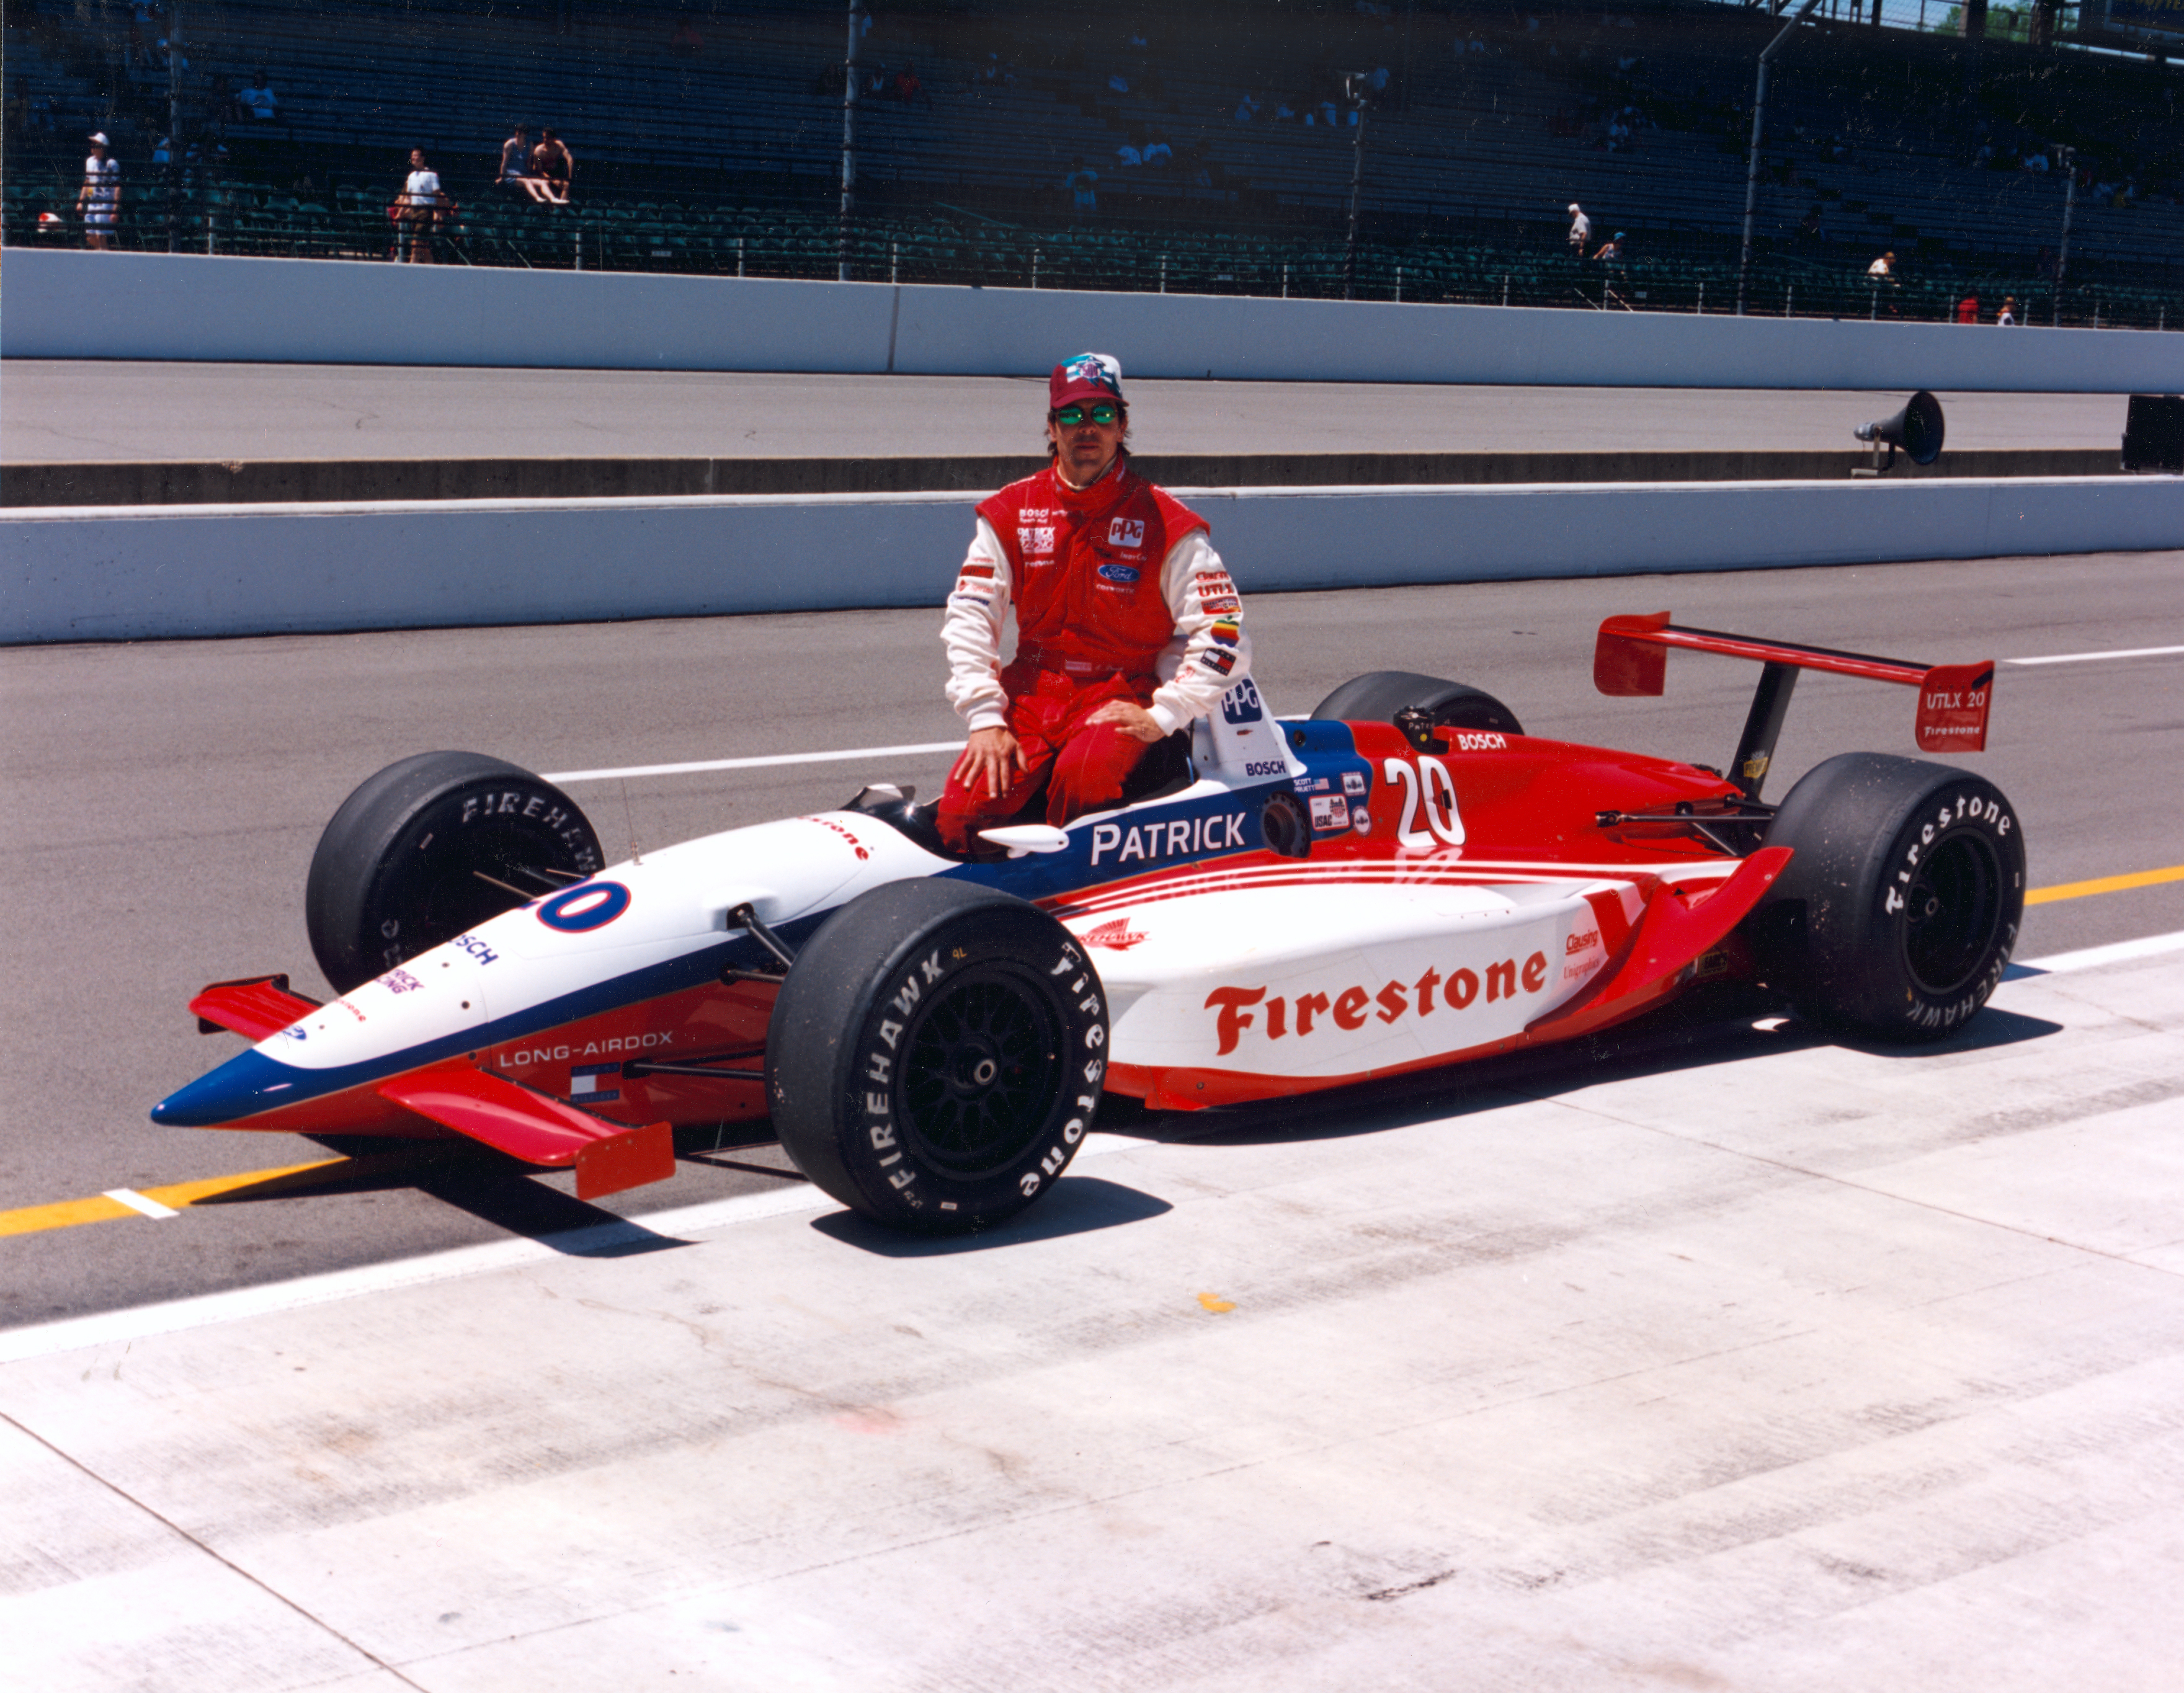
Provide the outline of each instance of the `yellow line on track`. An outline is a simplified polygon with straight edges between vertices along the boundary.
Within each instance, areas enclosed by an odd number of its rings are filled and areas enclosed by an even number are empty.
[[[178,1210],[244,1189],[313,1172],[366,1173],[366,1161],[338,1158],[136,1189],[143,1197]],[[101,1196],[0,1211],[0,1237],[35,1233],[125,1218],[145,1220],[143,1214],[114,1200]]]
[[[2184,881],[2184,865],[2027,890],[2025,905],[2031,905]]]

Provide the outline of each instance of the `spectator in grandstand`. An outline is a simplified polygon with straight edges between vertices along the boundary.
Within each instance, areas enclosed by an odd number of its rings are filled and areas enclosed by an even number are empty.
[[[86,247],[92,250],[111,250],[121,195],[120,161],[110,157],[109,136],[103,131],[90,135],[91,150],[84,165],[84,181],[77,198],[85,226]]]
[[[681,56],[697,57],[702,55],[704,48],[702,37],[694,23],[688,15],[680,18],[669,39],[669,51]]]
[[[401,255],[408,263],[434,264],[434,236],[446,198],[437,174],[429,166],[423,149],[412,149],[410,157],[410,169],[397,211]]]
[[[1249,122],[1256,114],[1259,109],[1258,103],[1247,91],[1240,98],[1234,113],[1235,120],[1240,122]]]
[[[1173,154],[1171,147],[1163,136],[1156,132],[1145,144],[1141,155],[1143,164],[1148,168],[1162,167],[1173,163]]]
[[[530,162],[533,148],[528,138],[528,126],[518,123],[504,142],[501,153],[498,185],[510,195],[521,195],[534,203],[554,203],[546,179],[530,174]]]
[[[1096,215],[1098,206],[1095,185],[1099,180],[1098,173],[1087,168],[1083,157],[1072,158],[1070,172],[1063,179],[1062,185],[1072,196],[1072,208],[1073,214],[1079,216]]]
[[[278,102],[264,66],[254,68],[251,82],[237,95],[237,103],[257,122],[274,122],[278,117]]]
[[[1590,238],[1592,224],[1578,203],[1572,202],[1567,209],[1573,220],[1567,241],[1575,257],[1583,259]]]
[[[926,94],[922,82],[915,72],[914,64],[906,61],[905,66],[894,80],[894,97],[906,105],[922,99],[929,108],[932,103],[929,95]]]
[[[1138,167],[1143,164],[1143,154],[1137,146],[1126,142],[1117,149],[1118,165],[1124,167]]]
[[[1877,258],[1869,265],[1867,274],[1869,278],[1894,284],[1896,280],[1894,276],[1895,253],[1891,249]]]
[[[567,205],[573,169],[573,155],[551,126],[541,128],[541,139],[531,153],[531,174],[544,184],[543,200],[549,203]]]
[[[1829,238],[1822,220],[1820,206],[1814,204],[1809,208],[1798,226],[1797,237],[1800,242],[1814,244],[1825,244]]]
[[[1995,326],[2017,326],[2019,322],[2014,296],[2006,296],[2002,306],[1997,315]]]
[[[1609,266],[1618,265],[1624,260],[1625,234],[1618,230],[1593,254],[1594,261]]]
[[[1056,365],[1049,380],[1049,466],[980,504],[973,538],[949,600],[941,633],[951,670],[946,695],[968,727],[967,740],[935,811],[940,834],[958,852],[975,849],[975,831],[1009,821],[1045,794],[1044,818],[1055,827],[1120,800],[1126,782],[1153,747],[1212,711],[1249,671],[1251,649],[1235,588],[1210,543],[1206,521],[1134,472],[1127,454],[1128,410],[1115,359],[1088,352]],[[1014,661],[1002,667],[1000,643],[1012,607],[1017,632]]]
[[[1958,302],[1955,313],[1955,321],[1958,324],[1976,325],[1979,320],[1980,304],[1975,295],[1968,295]]]

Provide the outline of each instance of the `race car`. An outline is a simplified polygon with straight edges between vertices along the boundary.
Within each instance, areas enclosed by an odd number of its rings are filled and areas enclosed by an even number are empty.
[[[1811,1020],[1869,1039],[1940,1038],[1976,1013],[2000,980],[2021,919],[2025,857],[2019,818],[1994,784],[1948,765],[1863,751],[1826,760],[1772,806],[1759,797],[1797,676],[1808,669],[1913,686],[1921,750],[1983,750],[1995,666],[1913,664],[1679,627],[1665,614],[1609,618],[1598,631],[1594,680],[1609,695],[1660,695],[1670,648],[1759,661],[1762,675],[1736,755],[1723,770],[1528,736],[1507,706],[1476,688],[1401,671],[1357,677],[1302,718],[1275,717],[1249,678],[1229,689],[1217,714],[1150,749],[1121,806],[1058,827],[1019,819],[952,853],[912,790],[874,783],[838,809],[722,832],[609,866],[581,809],[554,785],[494,758],[446,751],[404,759],[363,782],[329,821],[307,877],[306,926],[334,1001],[304,999],[276,974],[213,983],[190,1003],[205,1032],[229,1029],[257,1044],[159,1104],[155,1122],[312,1134],[465,1135],[537,1166],[573,1168],[579,1197],[596,1198],[671,1175],[675,1127],[766,1117],[800,1168],[836,1200],[883,1223],[930,1231],[988,1226],[1035,1200],[1066,1170],[1108,1093],[1184,1111],[1309,1093],[1578,1037],[1637,1017],[1700,981],[1738,979]]]

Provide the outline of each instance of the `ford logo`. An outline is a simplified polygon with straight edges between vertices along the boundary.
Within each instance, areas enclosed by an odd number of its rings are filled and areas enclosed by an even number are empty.
[[[1134,583],[1139,580],[1140,573],[1139,569],[1125,565],[1109,563],[1099,566],[1097,575],[1106,581],[1123,584]]]

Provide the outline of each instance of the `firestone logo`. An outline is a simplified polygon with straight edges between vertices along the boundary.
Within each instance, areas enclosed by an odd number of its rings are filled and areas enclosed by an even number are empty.
[[[1258,1030],[1270,1041],[1287,1039],[1293,1031],[1298,1039],[1307,1039],[1325,1027],[1320,1019],[1329,1018],[1337,1028],[1351,1033],[1362,1029],[1372,1017],[1391,1025],[1409,1016],[1432,1016],[1441,1005],[1460,1014],[1484,996],[1487,1003],[1545,991],[1549,970],[1546,955],[1535,951],[1520,964],[1512,958],[1488,966],[1482,976],[1466,967],[1446,975],[1429,968],[1412,984],[1390,981],[1373,994],[1362,986],[1351,986],[1336,994],[1314,993],[1268,998],[1265,988],[1217,987],[1206,999],[1205,1008],[1217,1012],[1218,1057],[1236,1051],[1245,1030]]]

